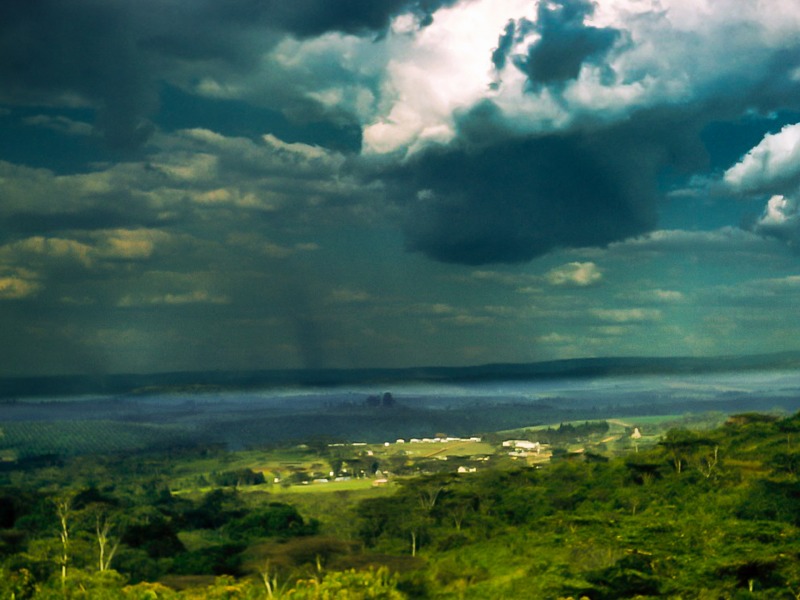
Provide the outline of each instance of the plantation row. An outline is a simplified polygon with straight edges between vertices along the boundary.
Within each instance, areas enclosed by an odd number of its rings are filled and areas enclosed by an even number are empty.
[[[47,421],[6,422],[2,424],[2,436],[0,436],[0,451],[13,452],[16,456],[21,458],[44,454],[55,454],[66,456],[144,449],[162,443],[165,438],[173,434],[175,428],[151,424],[128,423],[103,420],[75,420],[51,422]]]

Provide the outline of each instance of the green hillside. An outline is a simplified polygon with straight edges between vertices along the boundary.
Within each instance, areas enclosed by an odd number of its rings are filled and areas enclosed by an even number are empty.
[[[631,442],[628,422],[568,424],[512,432],[550,437],[547,451],[527,458],[512,456],[499,439],[383,445],[308,444],[292,448],[231,452],[215,447],[132,454],[92,455],[7,468],[0,473],[0,598],[493,598],[586,598],[593,600],[628,598],[799,598],[800,589],[800,414],[787,418],[756,414],[730,416],[720,428],[672,429]]]

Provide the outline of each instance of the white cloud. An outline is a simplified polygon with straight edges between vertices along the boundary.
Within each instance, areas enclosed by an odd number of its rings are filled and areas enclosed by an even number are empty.
[[[280,259],[287,258],[301,252],[314,252],[320,249],[319,244],[312,242],[299,242],[292,245],[283,245],[272,241],[266,240],[262,235],[247,233],[234,233],[228,235],[226,239],[228,244],[239,246],[245,248],[250,252],[264,255],[274,259]]]
[[[611,0],[595,4],[595,14],[587,20],[587,26],[610,27],[622,32],[618,45],[610,51],[605,65],[583,64],[577,79],[567,82],[561,90],[531,88],[526,75],[510,60],[500,74],[494,72],[490,57],[508,20],[524,18],[536,22],[536,3],[513,0],[474,0],[438,10],[431,25],[413,34],[404,26],[408,16],[399,16],[384,45],[389,56],[380,100],[375,115],[365,120],[364,139],[366,153],[412,152],[426,145],[448,143],[455,135],[455,116],[483,100],[492,100],[514,131],[525,133],[547,132],[591,123],[617,121],[642,108],[677,105],[719,93],[720,83],[732,79],[751,85],[770,60],[774,49],[792,44],[800,23],[800,10],[795,3],[778,1],[742,3],[738,0],[721,0],[711,3],[688,0]],[[538,33],[530,32],[517,39],[511,54],[524,55]],[[738,60],[729,60],[734,51]]]
[[[230,299],[223,295],[215,295],[205,290],[192,290],[194,291],[144,295],[126,295],[119,299],[116,306],[124,308],[147,306],[177,306],[191,304],[226,304],[230,303]]]
[[[422,311],[427,311],[434,315],[449,315],[455,313],[456,309],[452,306],[444,303],[434,303],[436,304],[419,305]]]
[[[674,290],[655,289],[649,290],[642,290],[631,292],[627,292],[623,295],[629,299],[641,302],[651,302],[665,304],[671,304],[683,302],[686,297],[682,292]]]
[[[455,134],[454,116],[457,111],[467,108],[486,96],[493,79],[490,56],[507,21],[511,18],[526,16],[533,18],[533,3],[521,0],[474,0],[438,10],[432,24],[415,34],[390,32],[387,42],[392,58],[387,65],[380,113],[363,129],[366,153],[385,153],[404,148],[414,149],[428,143],[447,143]]]
[[[189,167],[185,177],[201,180],[233,173],[246,173],[252,176],[278,174],[284,177],[304,175],[330,176],[341,167],[345,159],[340,153],[309,144],[284,142],[272,134],[265,134],[257,141],[241,137],[231,137],[206,129],[196,128],[179,132],[175,138],[163,140],[165,152],[161,156],[163,162],[157,165],[164,171],[171,172],[180,167]],[[175,157],[175,150],[183,152]]]
[[[345,304],[362,303],[372,300],[372,297],[369,293],[362,290],[356,290],[348,288],[341,287],[331,290],[331,301],[335,303]]]
[[[632,308],[627,309],[594,309],[589,312],[601,321],[615,323],[635,323],[661,320],[662,315],[661,311],[656,309]]]
[[[485,305],[482,310],[486,313],[494,317],[511,318],[515,319],[523,316],[521,311],[516,307],[499,305]]]
[[[792,275],[781,278],[775,278],[767,280],[766,281],[767,284],[780,288],[785,288],[796,289],[800,290],[800,275]]]
[[[16,272],[0,272],[0,300],[12,300],[21,299],[33,296],[40,291],[42,286],[36,281],[29,277],[26,277],[24,273]]]
[[[98,164],[93,171],[64,175],[58,175],[47,169],[35,169],[0,161],[0,179],[3,183],[3,201],[0,205],[0,214],[24,214],[32,217],[86,215],[95,211],[102,214],[119,211],[153,210],[154,214],[159,205],[152,195],[164,182],[163,175],[146,163],[118,163],[111,166]],[[109,202],[111,197],[118,202]]]
[[[789,245],[793,245],[800,240],[800,204],[796,198],[779,195],[775,195],[770,198],[761,216],[754,226],[754,231],[785,240]]]
[[[54,261],[61,262],[74,262],[88,268],[92,263],[93,246],[74,240],[55,237],[33,236],[0,247],[0,260],[8,264],[26,264],[30,262]]]
[[[768,134],[735,165],[727,170],[724,175],[724,182],[735,191],[745,193],[771,191],[789,192],[794,190],[800,182],[800,124],[786,126],[777,134]]]
[[[800,238],[800,207],[798,201],[800,197],[800,123],[786,126],[777,134],[768,134],[735,165],[725,172],[723,181],[729,188],[738,193],[772,194],[767,203],[761,216],[753,226],[753,231],[787,241],[791,246]]]
[[[577,287],[587,287],[599,283],[603,276],[602,272],[594,262],[573,262],[553,269],[546,274],[546,278],[549,283],[554,286]]]
[[[791,294],[792,299],[797,292],[800,292],[800,275],[791,275],[778,278],[757,279],[745,282],[735,286],[721,286],[718,288],[722,294],[727,297],[739,299],[746,298],[774,298],[780,295]]]
[[[539,336],[536,339],[537,342],[547,344],[563,344],[572,343],[576,340],[574,337],[553,332],[545,335]]]
[[[199,152],[192,154],[185,153],[161,157],[152,162],[152,166],[170,177],[174,183],[200,183],[208,181],[213,181],[217,173],[218,165],[218,157],[211,153],[205,152]]]
[[[800,275],[789,275],[782,277],[755,279],[740,281],[735,284],[719,285],[702,291],[702,298],[706,298],[717,306],[723,306],[739,308],[742,313],[736,318],[745,318],[745,312],[747,319],[765,319],[779,324],[782,320],[794,320],[789,317],[776,317],[788,310],[790,315],[796,306],[800,292]]]
[[[346,113],[366,119],[375,112],[378,100],[373,89],[389,59],[388,45],[372,39],[333,32],[315,38],[299,40],[292,37],[286,37],[266,56],[258,73],[254,73],[245,83],[244,95],[256,103],[263,102],[265,97],[272,98],[279,97],[289,91],[297,97],[310,99],[332,113]]]
[[[764,212],[758,222],[759,226],[784,226],[792,220],[797,220],[798,216],[798,204],[797,200],[780,195],[774,195],[768,202]]]
[[[346,158],[341,153],[314,145],[299,143],[288,143],[268,133],[257,140],[226,136],[210,130],[198,128],[179,132],[174,136],[161,137],[159,151],[151,162],[154,168],[169,177],[168,186],[152,191],[158,198],[174,197],[173,202],[181,202],[189,196],[200,209],[235,208],[272,212],[285,211],[320,210],[334,200],[348,198],[346,206],[355,210],[367,188],[341,172]]]
[[[68,265],[77,265],[86,269],[92,269],[102,261],[113,260],[127,260],[134,261],[150,258],[158,244],[164,243],[171,239],[170,235],[159,230],[147,229],[130,230],[118,229],[93,232],[84,241],[58,237],[32,236],[0,247],[0,263],[20,269],[34,267],[43,271],[50,270],[58,270]]]
[[[105,259],[143,260],[152,256],[158,244],[165,243],[171,239],[171,235],[161,230],[151,229],[139,229],[133,230],[117,229],[115,230],[106,230],[98,233],[94,236],[98,243],[97,247],[94,252],[97,257]]]
[[[461,314],[447,319],[447,322],[456,326],[472,326],[489,325],[494,322],[494,317],[465,314]]]
[[[270,133],[261,137],[267,147],[271,148],[278,155],[294,162],[303,162],[317,160],[325,160],[329,158],[330,154],[328,151],[320,147],[302,143],[286,143]]]
[[[497,311],[491,309],[489,310],[471,311],[462,307],[458,307],[445,303],[420,303],[402,309],[401,313],[408,314],[421,317],[423,319],[430,319],[438,323],[442,323],[457,326],[469,326],[488,325],[494,323],[498,315]]]
[[[278,259],[286,258],[294,254],[294,249],[271,242],[267,242],[261,247],[261,251],[267,256],[271,258]]]
[[[471,273],[467,280],[478,282],[489,282],[514,287],[522,287],[534,283],[540,279],[539,277],[523,273],[514,273],[498,271],[484,270],[476,270]]]
[[[158,133],[152,138],[147,159],[139,162],[94,165],[89,172],[61,175],[45,169],[35,169],[0,161],[0,178],[3,188],[3,200],[0,204],[0,217],[24,215],[26,222],[36,223],[40,220],[47,226],[48,238],[78,239],[80,243],[94,245],[102,242],[102,235],[89,239],[87,231],[102,228],[105,219],[114,224],[130,222],[132,231],[140,224],[164,223],[164,228],[177,221],[191,222],[196,215],[211,226],[211,219],[203,215],[214,212],[213,219],[218,220],[225,210],[228,218],[238,211],[278,212],[285,218],[306,218],[311,210],[317,215],[329,209],[345,213],[347,217],[374,218],[380,206],[370,188],[341,172],[346,158],[340,153],[309,144],[289,143],[269,134],[257,139],[230,137],[205,129],[191,129],[170,134]],[[150,240],[138,239],[138,250],[129,234],[125,239],[109,239],[97,250],[100,255],[135,258],[151,255]],[[64,223],[63,230],[53,230],[53,224]],[[364,210],[369,196],[369,211]]]
[[[629,326],[611,325],[609,326],[602,326],[592,327],[591,331],[598,335],[605,336],[619,337],[626,336],[631,334],[631,329]],[[611,322],[617,322],[616,320]]]
[[[759,249],[764,249],[767,242],[760,236],[736,227],[723,227],[715,230],[696,231],[690,230],[659,230],[620,242],[616,242],[609,245],[609,251],[613,252],[628,253],[632,251],[651,252],[682,252],[693,251],[716,252],[729,252],[743,250],[748,248]]]
[[[94,128],[88,123],[73,120],[63,116],[34,115],[23,120],[27,125],[49,129],[68,135],[79,136],[91,136],[94,132]]]

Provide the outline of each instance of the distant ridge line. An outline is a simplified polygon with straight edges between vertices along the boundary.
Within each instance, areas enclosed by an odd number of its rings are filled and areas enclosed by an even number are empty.
[[[180,392],[194,392],[285,387],[333,387],[358,384],[449,383],[503,380],[578,378],[594,378],[633,375],[693,374],[732,371],[751,371],[800,369],[800,352],[777,353],[743,356],[697,357],[611,357],[568,359],[529,363],[498,363],[473,366],[345,369],[297,369],[242,371],[188,371],[141,374],[67,375],[0,378],[0,400],[6,401],[16,398],[99,394],[108,395]]]

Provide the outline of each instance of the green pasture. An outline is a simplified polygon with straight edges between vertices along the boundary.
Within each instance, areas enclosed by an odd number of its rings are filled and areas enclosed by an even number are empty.
[[[422,442],[398,444],[393,444],[389,446],[375,446],[371,448],[376,456],[385,455],[395,455],[402,454],[410,457],[425,458],[448,456],[468,456],[490,454],[495,453],[495,446],[486,442],[468,441],[437,442]]]
[[[298,446],[290,448],[264,449],[254,450],[242,450],[235,452],[220,450],[216,452],[210,452],[205,456],[198,457],[184,461],[176,475],[187,476],[248,468],[257,471],[263,472],[267,476],[271,474],[289,469],[296,469],[309,470],[318,465],[320,469],[327,468],[327,459],[315,452],[305,447]]]
[[[713,428],[723,424],[728,415],[721,412],[706,412],[702,413],[693,413],[658,415],[639,415],[600,419],[581,419],[556,422],[502,431],[498,433],[512,433],[516,431],[538,431],[550,428],[557,429],[561,424],[577,426],[586,423],[600,423],[604,421],[609,423],[612,433],[616,428],[635,427],[652,427],[662,432],[674,427],[705,428]]]
[[[283,487],[279,485],[272,486],[271,492],[277,496],[287,496],[330,493],[359,491],[375,488],[374,479],[366,478],[360,479],[354,478],[346,481],[337,481],[331,480],[326,483],[314,483],[294,485],[287,487]]]
[[[623,421],[641,429],[644,427],[650,427],[654,428],[658,431],[665,431],[671,428],[678,427],[697,429],[711,429],[723,424],[728,415],[717,412],[707,412],[705,413],[693,413],[662,415],[651,415],[643,416],[621,417],[618,421]]]

